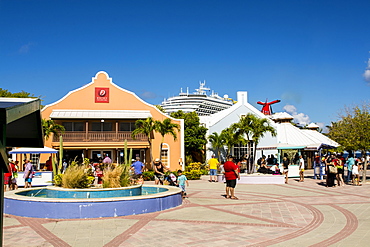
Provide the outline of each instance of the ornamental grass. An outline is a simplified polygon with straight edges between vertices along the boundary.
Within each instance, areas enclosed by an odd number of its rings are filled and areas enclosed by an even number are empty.
[[[94,179],[94,177],[88,175],[87,170],[87,168],[83,165],[70,165],[66,170],[62,177],[62,187],[67,188],[88,188],[91,184]]]
[[[120,164],[122,165],[113,166],[111,165],[106,167],[103,171],[103,178],[102,176],[103,184],[103,188],[114,188],[125,187],[130,185],[130,177],[129,173],[130,167],[127,165]]]

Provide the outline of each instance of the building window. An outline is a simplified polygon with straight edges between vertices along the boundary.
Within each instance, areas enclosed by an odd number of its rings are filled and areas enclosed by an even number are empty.
[[[112,122],[106,122],[102,123],[102,131],[113,131],[113,126]]]
[[[169,145],[164,143],[163,143],[162,147],[161,158],[162,164],[167,167],[169,167]]]
[[[90,126],[91,126],[91,131],[101,131],[101,122],[92,122]]]
[[[119,130],[122,131],[131,131],[135,130],[136,126],[135,128],[135,122],[121,122],[119,126]]]
[[[91,126],[91,131],[113,131],[113,123],[111,122],[92,122],[90,126]]]
[[[63,122],[62,124],[64,127],[66,131],[84,131],[85,127],[85,124],[82,122]]]
[[[40,168],[39,160],[40,154],[32,153],[30,159],[31,162],[35,169],[36,168],[38,171]]]
[[[249,150],[248,145],[245,145],[241,143],[239,144],[234,145],[233,150],[233,154],[237,159],[241,159],[243,157],[247,154],[248,154]],[[250,152],[252,152],[248,155],[253,155],[253,143],[251,140],[249,143],[250,147]]]

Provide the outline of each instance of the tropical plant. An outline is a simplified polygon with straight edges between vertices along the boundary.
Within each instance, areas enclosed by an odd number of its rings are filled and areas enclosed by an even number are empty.
[[[22,90],[21,92],[16,93],[12,93],[7,90],[0,88],[0,97],[4,97],[17,98],[37,98],[33,94],[26,92]],[[41,97],[37,97],[39,98]]]
[[[256,154],[256,150],[259,143],[260,139],[264,137],[265,133],[269,133],[273,136],[276,136],[276,129],[271,126],[266,118],[257,118],[253,119],[252,124],[253,135],[252,137],[254,148],[253,147],[254,152],[252,158],[253,156],[253,160],[250,168],[249,166],[248,169],[249,173],[253,173],[251,172],[254,171],[254,167]]]
[[[155,105],[155,107],[163,113],[165,113],[165,109],[160,105]]]
[[[216,151],[217,152],[217,156],[220,162],[221,162],[221,148],[223,148],[225,144],[225,139],[224,141],[223,135],[216,133],[218,132],[213,132],[208,138],[208,139],[212,146],[212,149]]]
[[[251,137],[253,133],[253,126],[252,128],[253,123],[257,118],[256,116],[250,113],[247,114],[247,115],[240,118],[239,122],[232,124],[230,128],[235,132],[235,136],[240,139],[241,139],[241,143],[246,144],[248,147],[248,155],[252,154],[251,153],[251,144],[250,142],[252,138]]]
[[[125,187],[129,186],[131,182],[130,175],[130,169],[132,153],[132,147],[128,156],[127,140],[125,140],[124,145],[124,163],[116,166],[112,165],[108,165],[103,169],[103,173],[104,175],[102,178],[103,184],[103,188],[112,188]]]
[[[143,179],[146,181],[154,181],[154,171],[144,171],[143,174]]]
[[[135,140],[136,135],[140,134],[144,134],[147,136],[147,140],[149,145],[150,153],[150,158],[151,162],[153,160],[152,147],[152,139],[153,132],[155,128],[154,121],[152,117],[148,117],[148,118],[144,120],[140,119],[135,122],[136,129],[132,132],[132,136]]]
[[[162,121],[163,122],[156,120],[154,124],[155,128],[155,131],[161,134],[162,138],[160,146],[160,159],[162,159],[162,152],[164,140],[165,135],[171,135],[176,142],[177,138],[177,134],[176,130],[179,131],[180,129],[180,125],[175,123],[173,123],[172,124],[171,119],[167,118]]]
[[[205,165],[200,162],[195,162],[188,164],[185,168],[184,175],[188,178],[186,179],[192,180],[196,180],[200,179],[200,178],[203,174],[204,166]]]
[[[350,151],[361,151],[363,157],[367,151],[370,151],[370,104],[364,104],[361,106],[356,106],[352,108],[347,108],[340,112],[344,112],[340,116],[340,120],[336,122],[333,122],[331,126],[328,126],[329,131],[328,136],[335,141],[341,145],[345,150]],[[367,164],[364,167],[363,181],[365,182],[366,178]]]
[[[120,177],[122,172],[122,168],[120,166],[114,167],[112,165],[108,165],[103,171],[104,176],[102,178],[102,184],[103,188],[117,188],[121,187],[120,184]]]
[[[54,136],[59,136],[65,132],[65,127],[61,125],[57,124],[52,120],[50,120],[42,119],[42,124],[44,136],[45,141],[46,140],[48,140],[51,134],[56,135]]]
[[[221,137],[223,138],[224,142],[227,147],[227,150],[226,155],[230,155],[231,153],[231,151],[234,145],[239,143],[243,141],[244,140],[240,139],[240,136],[237,136],[232,128],[228,127],[230,128],[223,129],[221,133]]]
[[[63,175],[62,178],[62,186],[65,188],[88,188],[91,184],[94,179],[94,177],[88,175],[86,166],[85,165],[81,165],[71,164],[66,170]]]
[[[196,112],[192,112],[186,113],[180,110],[181,111],[171,113],[170,116],[179,119],[184,119],[184,135],[185,151],[186,159],[185,161],[187,165],[190,162],[197,161],[204,162],[204,156],[205,146],[207,142],[206,133],[208,129],[203,126],[201,126],[199,118]],[[191,159],[188,158],[191,157]]]
[[[56,176],[55,174],[53,181],[54,181],[54,185],[57,186],[62,186],[62,180],[63,174],[57,174]]]
[[[63,139],[62,135],[60,135],[59,140],[60,143],[59,148],[59,164],[58,169],[56,169],[55,173],[57,174],[61,172],[63,165]]]

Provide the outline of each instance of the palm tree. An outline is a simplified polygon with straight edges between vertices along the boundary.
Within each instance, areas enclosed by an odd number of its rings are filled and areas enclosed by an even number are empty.
[[[227,128],[223,130],[222,129],[221,135],[224,140],[225,145],[228,147],[227,154],[225,155],[227,155],[231,154],[231,150],[234,145],[241,142],[242,141],[240,137],[234,132],[233,128],[229,127],[231,128]]]
[[[58,137],[65,132],[65,130],[64,126],[60,125],[55,123],[54,120],[48,119],[50,120],[42,119],[42,123],[44,135],[44,139],[47,140],[48,140],[51,134],[52,134]]]
[[[221,148],[225,145],[225,141],[222,134],[219,135],[217,132],[213,132],[208,138],[209,141],[212,145],[212,149],[217,150],[217,153],[219,161],[221,162]]]
[[[260,139],[264,137],[265,133],[269,132],[272,136],[276,136],[276,131],[269,123],[267,119],[268,118],[255,118],[252,123],[253,134],[252,141],[253,139],[254,150],[252,166],[250,170],[248,171],[253,171],[254,169],[254,162],[256,154],[256,149]]]
[[[175,141],[177,140],[177,134],[175,130],[179,131],[180,129],[180,125],[175,123],[173,123],[172,124],[171,119],[167,118],[163,120],[163,122],[156,120],[154,124],[155,129],[154,130],[159,133],[161,134],[162,138],[160,149],[160,161],[162,158],[162,151],[164,140],[165,135],[170,134],[168,135],[172,135]]]
[[[241,140],[240,142],[245,145],[246,144],[248,148],[248,154],[250,158],[251,152],[251,145],[250,143],[252,138],[253,132],[253,126],[252,128],[253,123],[257,118],[256,116],[251,113],[249,113],[245,116],[241,117],[242,118],[238,122],[231,125],[231,127],[235,133],[236,136]]]
[[[153,159],[152,150],[152,139],[153,132],[155,128],[154,121],[152,117],[148,117],[148,118],[144,120],[142,119],[137,120],[135,123],[136,128],[135,129],[132,133],[132,136],[134,140],[137,134],[144,134],[147,136],[147,140],[149,145],[150,151],[150,163]]]

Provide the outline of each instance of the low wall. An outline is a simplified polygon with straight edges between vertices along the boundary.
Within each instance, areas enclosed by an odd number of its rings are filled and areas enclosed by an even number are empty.
[[[145,185],[145,187],[162,187],[167,189],[167,192],[137,196],[101,198],[86,198],[82,199],[66,198],[50,198],[23,196],[16,193],[18,191],[11,191],[4,193],[4,213],[18,216],[40,218],[67,219],[80,219],[89,218],[112,217],[140,214],[159,211],[175,207],[182,204],[182,200],[181,189],[171,186],[155,186]],[[32,189],[22,190],[27,191]]]
[[[253,174],[241,174],[240,178],[241,179],[236,182],[239,184],[285,184],[285,176],[283,175],[277,175],[267,174],[255,173]],[[226,182],[224,175],[219,175],[217,176],[218,182]]]

